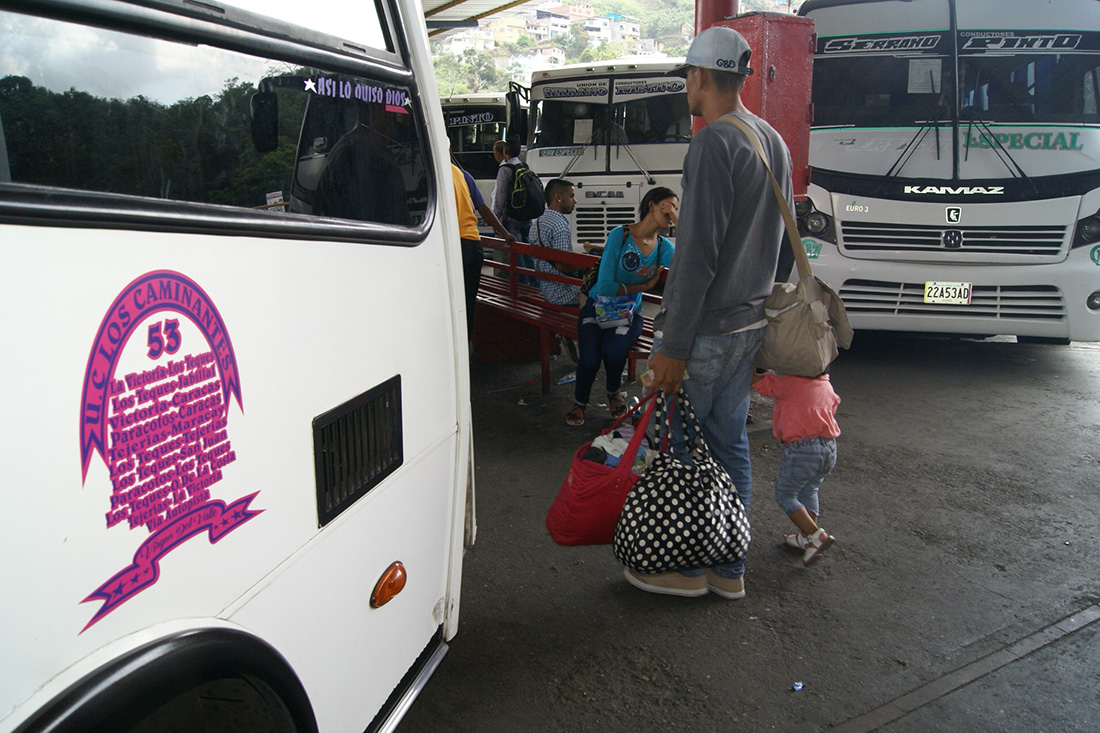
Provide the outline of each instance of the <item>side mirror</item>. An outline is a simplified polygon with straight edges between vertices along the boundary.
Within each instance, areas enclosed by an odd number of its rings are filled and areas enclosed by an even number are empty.
[[[271,91],[261,91],[252,95],[250,102],[251,132],[254,146],[257,151],[261,153],[271,152],[278,147],[278,105],[276,93]]]
[[[526,111],[521,104],[519,95],[514,91],[506,93],[506,103],[508,111],[507,118],[508,118],[507,135],[519,137],[522,143],[526,145],[529,142],[527,138],[528,129]]]

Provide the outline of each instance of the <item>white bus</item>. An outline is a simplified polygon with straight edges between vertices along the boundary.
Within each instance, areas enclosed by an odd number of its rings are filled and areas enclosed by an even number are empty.
[[[0,730],[391,730],[442,656],[457,627],[462,552],[472,535],[472,446],[464,302],[452,180],[422,13],[416,0],[350,4],[326,0],[305,4],[243,0],[252,10],[185,0],[0,2],[0,325],[6,345],[0,371],[3,423],[0,463],[6,506],[0,524],[4,590],[0,639]]]
[[[1002,333],[1039,341],[1100,340],[1100,2],[1095,0],[806,0],[798,12],[814,20],[818,39],[813,72],[814,125],[811,132],[811,207],[803,213],[805,244],[818,274],[840,292],[855,328],[990,336]]]
[[[655,186],[665,186],[680,194],[683,162],[692,133],[692,118],[688,109],[684,79],[665,75],[684,60],[669,58],[661,60],[622,60],[611,63],[575,64],[533,73],[530,91],[530,126],[526,163],[544,182],[557,176],[575,183],[577,203],[573,216],[574,250],[585,242],[601,246],[612,228],[635,221],[642,197]]]
[[[506,140],[509,135],[518,135],[522,141],[526,136],[526,123],[527,105],[517,86],[513,84],[513,91],[455,95],[442,98],[441,102],[452,155],[459,166],[469,172],[476,181],[484,199],[491,204],[491,195],[499,166],[493,155],[493,146],[496,141]]]

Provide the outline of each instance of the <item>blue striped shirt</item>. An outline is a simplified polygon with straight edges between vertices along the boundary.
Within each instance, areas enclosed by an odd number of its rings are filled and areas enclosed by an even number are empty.
[[[529,238],[531,243],[564,251],[572,251],[570,226],[564,214],[547,207],[543,215],[533,221]],[[579,290],[578,286],[547,279],[539,278],[539,285],[546,300],[551,303],[561,305],[578,303]],[[550,261],[535,257],[533,268],[539,272],[558,275],[562,274]]]

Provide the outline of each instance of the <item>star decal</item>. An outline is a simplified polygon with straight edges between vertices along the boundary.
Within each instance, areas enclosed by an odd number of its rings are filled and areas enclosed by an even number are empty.
[[[311,79],[306,79],[304,83],[305,91],[310,91],[316,93],[317,91],[315,82]]]

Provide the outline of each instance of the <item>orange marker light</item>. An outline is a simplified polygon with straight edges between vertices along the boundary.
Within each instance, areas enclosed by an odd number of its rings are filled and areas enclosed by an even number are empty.
[[[372,592],[370,602],[371,608],[378,608],[386,604],[405,588],[407,575],[403,564],[398,561],[391,564],[383,574],[376,584]]]

